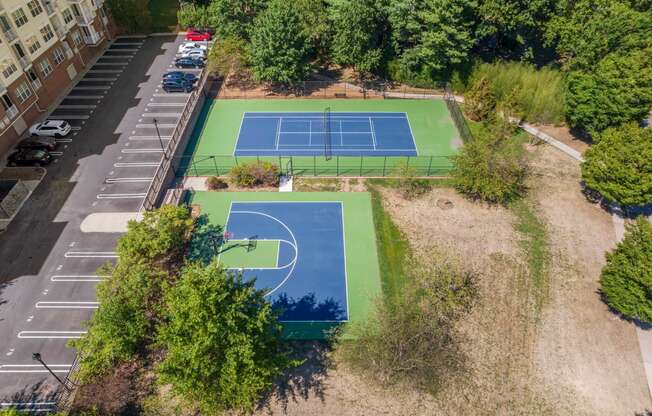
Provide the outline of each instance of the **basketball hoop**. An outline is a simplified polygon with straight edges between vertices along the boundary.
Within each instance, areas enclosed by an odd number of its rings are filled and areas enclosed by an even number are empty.
[[[223,234],[223,242],[225,243],[229,241],[233,236],[233,233],[231,232],[225,231]]]

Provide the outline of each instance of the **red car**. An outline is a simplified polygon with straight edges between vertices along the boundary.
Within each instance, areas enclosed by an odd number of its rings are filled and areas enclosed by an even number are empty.
[[[203,30],[193,29],[189,29],[186,35],[186,40],[189,41],[209,41],[212,39],[212,35],[210,32]]]

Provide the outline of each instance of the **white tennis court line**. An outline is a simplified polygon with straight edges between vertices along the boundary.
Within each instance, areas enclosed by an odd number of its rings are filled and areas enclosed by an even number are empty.
[[[410,132],[411,137],[412,139],[414,151],[417,153],[417,157],[419,155],[419,151],[415,141],[415,139],[410,122],[410,120],[406,112],[406,118]]]
[[[312,120],[309,120],[309,144],[307,145],[311,146],[312,144]]]
[[[343,139],[343,131],[342,122],[343,121],[339,120],[340,129],[339,134],[340,132],[340,139],[341,143],[339,144],[343,147],[344,146]]]
[[[275,140],[275,147],[277,151],[279,146],[280,140],[280,134],[283,117],[278,117],[277,128]]]
[[[374,150],[376,150],[376,139],[373,124],[372,118],[370,116],[369,118],[369,123],[372,137],[373,145]]]

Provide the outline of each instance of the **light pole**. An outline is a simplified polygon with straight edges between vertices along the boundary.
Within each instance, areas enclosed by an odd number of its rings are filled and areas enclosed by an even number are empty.
[[[42,359],[42,357],[40,353],[33,353],[32,358],[34,359],[33,360],[37,361],[44,366],[53,377],[68,391],[72,390],[58,377]]]
[[[153,121],[154,123],[157,135],[161,148],[162,152],[163,151],[165,159],[167,160],[167,153],[163,143],[162,140],[159,129],[158,125],[158,121],[155,117]]]

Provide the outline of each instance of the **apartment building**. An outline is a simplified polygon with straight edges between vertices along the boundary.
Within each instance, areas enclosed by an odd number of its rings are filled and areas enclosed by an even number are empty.
[[[0,159],[17,142],[22,133],[44,113],[59,97],[80,72],[102,49],[105,43],[115,35],[117,29],[110,18],[102,0],[0,0]]]

